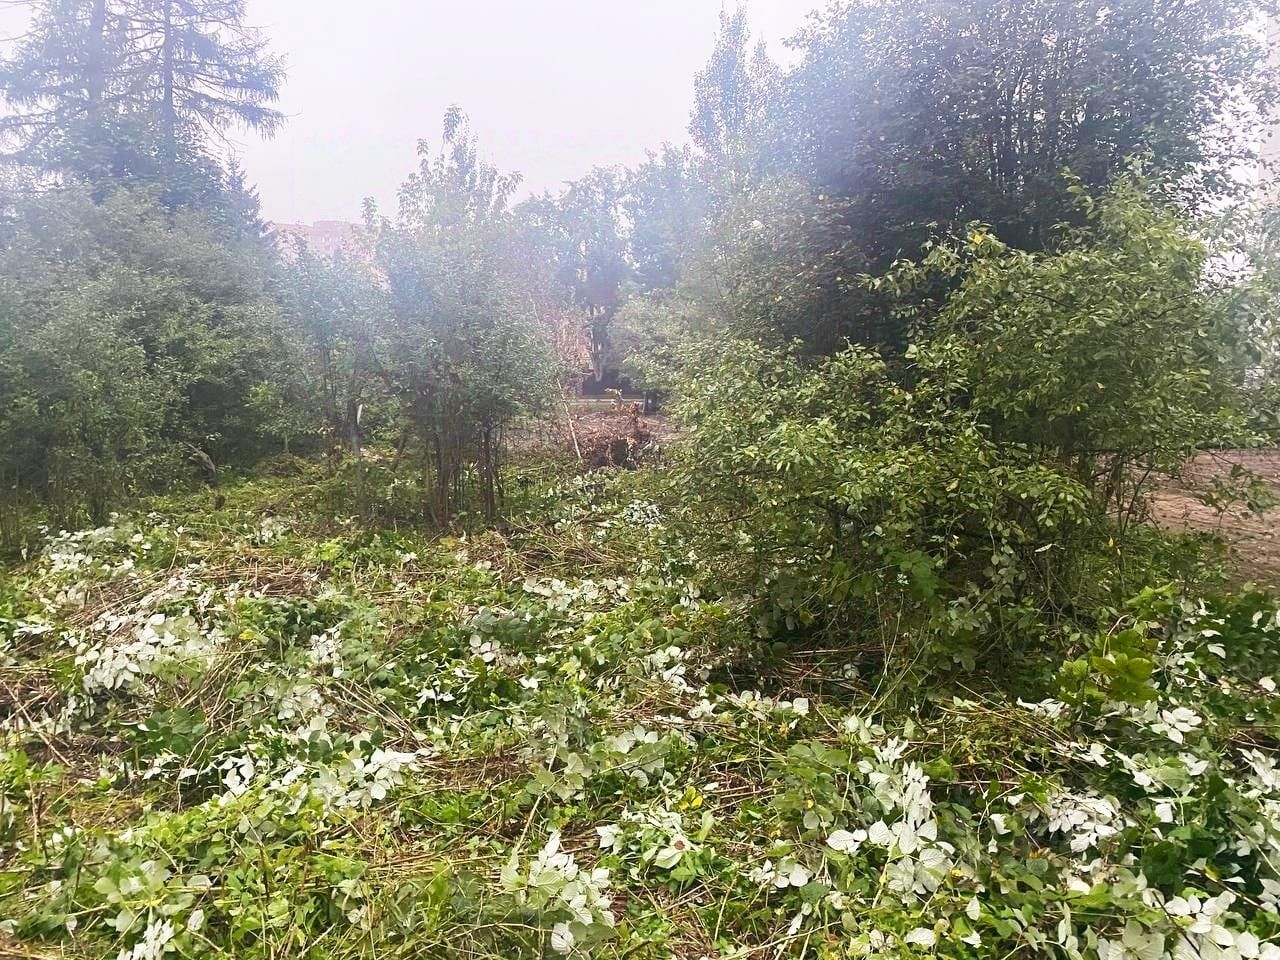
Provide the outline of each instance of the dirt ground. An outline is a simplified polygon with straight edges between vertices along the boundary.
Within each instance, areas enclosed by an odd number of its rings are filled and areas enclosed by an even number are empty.
[[[1186,465],[1180,477],[1167,479],[1156,489],[1152,504],[1152,519],[1166,529],[1183,529],[1220,535],[1228,546],[1238,567],[1240,580],[1280,587],[1280,507],[1259,516],[1241,507],[1229,509],[1221,515],[1213,508],[1201,502],[1200,495],[1211,489],[1214,477],[1227,478],[1236,463],[1268,482],[1275,497],[1280,500],[1280,449],[1263,450],[1228,450],[1205,453]]]
[[[517,424],[507,437],[509,448],[514,452],[526,454],[550,453],[561,454],[576,454],[592,467],[600,466],[601,453],[618,440],[629,441],[633,454],[655,453],[677,434],[666,414],[646,415],[636,409],[637,400],[618,405],[608,401],[576,399],[560,406],[543,419]]]

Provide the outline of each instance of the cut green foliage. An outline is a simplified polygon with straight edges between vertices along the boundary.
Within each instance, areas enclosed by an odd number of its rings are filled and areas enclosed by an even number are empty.
[[[152,515],[53,539],[33,562],[5,576],[0,622],[0,683],[5,691],[0,776],[0,931],[30,950],[131,958],[300,955],[489,957],[868,956],[1272,957],[1279,952],[1280,785],[1270,730],[1280,717],[1273,667],[1280,652],[1280,613],[1266,596],[1189,601],[1174,587],[1142,591],[1110,626],[1041,648],[1038,667],[997,675],[988,656],[974,685],[876,698],[888,664],[856,649],[779,652],[761,676],[758,643],[740,629],[745,598],[712,593],[720,576],[673,561],[685,534],[658,502],[641,499],[656,477],[573,480],[553,490],[556,510],[511,535],[373,544],[305,533],[314,517],[281,514],[269,536],[251,508],[271,484],[230,491],[251,513]],[[885,575],[923,604],[935,575],[906,566]],[[864,383],[875,361],[847,356],[832,365]],[[822,396],[817,379],[794,397],[791,414]]]

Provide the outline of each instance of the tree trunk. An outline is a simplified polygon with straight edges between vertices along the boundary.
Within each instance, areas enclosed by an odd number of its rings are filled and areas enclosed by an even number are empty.
[[[177,126],[175,106],[174,84],[175,80],[175,46],[172,16],[172,0],[163,0],[163,39],[161,55],[161,64],[163,91],[162,124],[164,140],[164,159],[167,173],[172,174],[176,159],[176,130]]]
[[[106,146],[108,141],[104,131],[104,102],[107,83],[107,59],[106,38],[107,0],[93,0],[90,14],[85,83],[84,136],[85,160],[95,176],[105,180],[110,178],[110,152]]]
[[[492,427],[485,426],[482,430],[481,441],[481,474],[480,478],[483,510],[487,522],[492,523],[497,516],[497,461]]]
[[[357,512],[363,519],[367,514],[367,503],[360,431],[360,422],[361,406],[355,398],[348,400],[347,409],[348,436],[350,451],[354,461],[354,483]]]
[[[89,59],[87,90],[88,113],[91,124],[95,129],[101,117],[101,110],[106,84],[106,0],[94,0],[90,18]]]
[[[589,322],[590,342],[589,346],[594,376],[599,383],[605,376],[606,328],[607,322],[605,313],[600,307],[590,307]]]

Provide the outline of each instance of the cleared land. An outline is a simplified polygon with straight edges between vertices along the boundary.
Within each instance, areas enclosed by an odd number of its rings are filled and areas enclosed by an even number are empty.
[[[1153,497],[1152,514],[1154,521],[1166,529],[1184,529],[1221,536],[1239,570],[1240,580],[1280,586],[1280,512],[1270,511],[1260,516],[1242,507],[1231,508],[1220,513],[1201,499],[1204,493],[1212,489],[1214,480],[1229,478],[1234,466],[1239,465],[1266,481],[1276,497],[1280,499],[1280,449],[1264,450],[1223,450],[1203,454],[1187,465],[1179,478],[1171,478],[1161,485]]]

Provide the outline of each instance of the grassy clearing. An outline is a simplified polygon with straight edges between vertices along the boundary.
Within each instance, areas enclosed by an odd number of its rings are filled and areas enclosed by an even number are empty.
[[[1100,636],[1078,638],[1014,680],[958,668],[913,687],[858,644],[762,645],[745,632],[744,600],[703,595],[698,560],[682,550],[641,475],[530,483],[523,516],[499,531],[437,539],[337,519],[305,476],[246,482],[223,492],[164,502],[100,529],[52,537],[43,550],[0,580],[0,949],[16,956],[515,957],[569,954],[611,958],[820,956],[1280,956],[1270,941],[1280,934],[1280,772],[1275,768],[1277,611],[1263,596],[1189,602],[1168,591],[1145,592]]]

